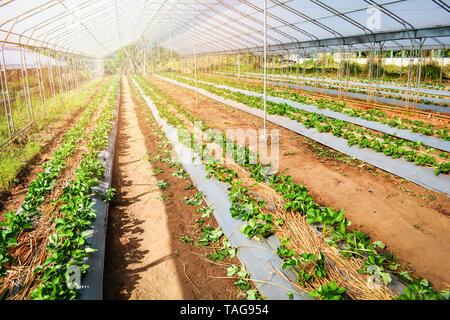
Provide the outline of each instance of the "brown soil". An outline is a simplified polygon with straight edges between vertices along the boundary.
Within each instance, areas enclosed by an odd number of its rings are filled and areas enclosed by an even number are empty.
[[[309,193],[319,204],[337,209],[344,208],[353,228],[357,228],[370,236],[374,240],[382,240],[391,252],[399,258],[402,265],[409,265],[416,274],[429,280],[440,290],[450,285],[450,274],[445,266],[450,265],[450,235],[448,231],[450,227],[450,201],[445,195],[434,192],[366,164],[341,155],[337,157],[330,149],[274,124],[268,122],[268,129],[278,129],[280,142],[280,158],[279,173],[284,171],[293,177],[294,182],[302,184],[309,189]],[[263,128],[263,122],[260,118],[232,108],[201,95],[200,94],[198,107],[195,101],[195,95],[192,91],[168,83],[155,77],[147,77],[155,84],[166,92],[178,103],[192,112],[209,126],[222,130],[230,128]],[[317,153],[318,148],[323,151]]]
[[[118,132],[115,155],[112,186],[117,189],[115,200],[110,206],[107,233],[104,284],[104,299],[235,299],[237,292],[232,280],[215,278],[225,276],[226,272],[223,265],[213,264],[205,259],[194,245],[182,243],[179,239],[186,235],[194,239],[199,237],[199,227],[194,223],[201,215],[194,211],[200,207],[187,205],[183,200],[185,196],[192,198],[198,191],[184,189],[191,183],[190,179],[179,179],[171,174],[176,168],[170,168],[166,162],[148,162],[149,156],[162,155],[170,149],[157,144],[161,140],[153,131],[157,127],[150,127],[147,121],[151,117],[148,110],[133,101],[128,81],[123,77]],[[157,180],[163,180],[169,183],[169,190],[161,191],[157,185]],[[203,226],[212,225],[215,229],[218,225],[212,216],[205,219]],[[160,200],[154,197],[172,194],[172,199]],[[162,168],[163,172],[157,173],[156,167]]]
[[[36,179],[36,174],[44,172],[42,165],[51,159],[53,152],[57,150],[62,144],[62,138],[78,121],[83,111],[93,100],[98,94],[106,81],[105,78],[98,86],[93,94],[86,102],[83,107],[67,115],[59,121],[50,122],[41,132],[39,138],[42,142],[41,152],[31,159],[24,167],[18,175],[18,181],[15,186],[9,190],[0,191],[0,221],[4,221],[4,215],[7,211],[14,210],[15,213],[20,207],[24,201],[30,183]]]

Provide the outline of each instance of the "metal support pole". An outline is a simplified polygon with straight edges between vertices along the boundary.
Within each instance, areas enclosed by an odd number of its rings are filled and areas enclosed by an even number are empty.
[[[267,0],[264,0],[264,140],[267,141]]]
[[[238,56],[238,62],[237,60],[238,64],[237,62],[238,66],[238,81],[240,81],[240,53]]]
[[[56,93],[54,81],[53,72],[53,64],[51,59],[47,53],[46,58],[47,56],[48,71],[49,75],[51,92],[53,100],[54,106],[55,108],[56,106]]]
[[[302,69],[303,85],[303,90],[305,90],[306,82],[306,78],[305,80],[306,74],[306,62],[304,57],[303,56]]]
[[[319,81],[318,77],[318,73],[319,63],[320,65],[319,57],[318,48],[316,48],[315,61],[314,65],[315,67],[315,85],[315,92],[318,93],[318,81]]]
[[[39,55],[34,49],[35,59],[38,65],[37,74],[38,83],[40,96],[41,100],[41,104],[43,115],[44,117],[45,113],[45,93],[42,78],[42,73],[40,60]]]
[[[346,55],[346,81],[345,92],[345,96],[348,97],[349,83],[350,72],[351,54],[350,48],[348,48],[348,51]]]
[[[342,80],[344,67],[343,63],[344,64],[343,60],[344,60],[343,56],[344,56],[343,48],[341,48],[340,55],[340,60],[339,62],[337,74],[339,83],[338,90],[338,98],[341,98],[342,96]]]
[[[381,68],[383,67],[383,55],[384,57],[383,51],[384,43],[382,42],[381,41],[379,45],[378,60],[377,66],[376,81],[376,88],[374,96],[374,101],[376,104],[379,93],[380,87],[380,78],[379,80],[380,72],[379,73],[380,69]]]
[[[370,103],[372,99],[371,100],[372,90],[372,80],[373,66],[374,50],[374,46],[372,46],[372,50],[370,52],[369,72],[368,77],[368,87],[367,98],[367,102]]]
[[[143,71],[144,75],[147,75],[147,63],[146,42],[147,41],[143,40],[143,53],[144,57],[143,62]]]
[[[197,106],[199,101],[198,92],[198,87],[197,70],[197,66],[196,47],[196,25],[195,21],[196,11],[195,5],[194,3],[193,12],[193,35],[194,57],[194,66],[196,90],[196,100]]]
[[[154,67],[153,54],[153,44],[152,42],[150,52],[151,68],[151,72],[153,75],[154,71]]]
[[[327,58],[326,56],[326,52],[324,49],[323,53],[322,68],[321,86],[321,91],[323,95],[324,93],[324,82],[325,74],[326,58]]]
[[[299,48],[299,52],[296,57],[296,83],[297,93],[299,93],[299,60],[300,50]]]
[[[423,46],[425,39],[421,39],[420,41],[419,58],[417,71],[416,80],[416,84],[414,100],[413,109],[416,109],[420,93],[421,79],[421,73],[423,61]]]
[[[414,49],[413,49],[409,51],[410,59],[409,59],[408,78],[408,82],[407,90],[405,94],[405,107],[409,109],[410,105],[409,101],[410,99],[411,86],[412,76],[412,71],[414,59],[415,51]]]
[[[161,61],[160,50],[159,35],[159,31],[158,33],[158,39],[157,43],[158,49],[158,73],[161,73]]]
[[[3,43],[1,51],[2,57],[2,67],[1,71],[2,81],[2,92],[5,111],[5,115],[7,122],[9,136],[10,138],[15,131],[14,121],[11,109],[11,104],[9,92],[8,87],[7,75],[5,59],[4,54],[4,45]]]
[[[169,33],[170,41],[170,55],[171,65],[172,81],[174,78],[173,61],[173,57],[172,40],[172,34],[171,29]]]
[[[27,109],[28,121],[30,125],[34,120],[34,117],[31,102],[30,92],[29,89],[28,74],[27,70],[25,53],[25,49],[20,46],[19,48],[21,67],[21,75],[22,79],[24,96],[25,100],[25,104]]]

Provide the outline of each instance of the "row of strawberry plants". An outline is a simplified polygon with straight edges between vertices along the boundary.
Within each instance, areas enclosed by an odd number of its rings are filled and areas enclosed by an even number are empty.
[[[360,272],[370,274],[375,270],[369,266],[377,266],[376,271],[387,285],[392,281],[390,273],[395,272],[402,281],[408,284],[408,288],[397,299],[448,299],[450,293],[444,290],[439,293],[432,288],[432,284],[427,280],[415,277],[401,268],[394,256],[377,250],[385,247],[383,243],[379,241],[370,242],[370,237],[358,230],[346,231],[351,222],[345,218],[343,210],[336,211],[328,207],[323,207],[316,203],[308,194],[308,190],[301,185],[293,183],[292,177],[281,175],[266,175],[268,166],[260,163],[255,163],[255,156],[245,147],[236,145],[216,129],[215,133],[208,135],[225,149],[226,144],[234,145],[232,157],[236,162],[245,168],[256,182],[266,182],[282,196],[285,203],[284,210],[296,212],[305,217],[309,224],[319,224],[319,229],[328,236],[328,245],[344,248],[340,252],[344,257],[348,258],[352,256],[365,259],[364,268]],[[237,173],[223,165],[217,163],[218,161],[212,157],[205,145],[198,143],[192,133],[189,137],[181,137],[181,141],[198,153],[207,165],[208,175],[231,185],[229,196],[232,205],[230,212],[232,216],[248,222],[241,227],[241,232],[254,239],[267,237],[274,232],[274,225],[282,226],[284,222],[280,220],[275,221],[272,215],[263,210],[266,203],[255,198],[248,188],[242,186]],[[327,276],[323,266],[324,256],[321,252],[317,255],[306,253],[299,254],[287,248],[288,239],[283,239],[277,253],[285,260],[283,268],[292,268],[298,275],[299,283],[310,283],[316,277],[321,278]],[[310,292],[310,296],[326,299],[337,299],[345,297],[345,289],[337,287],[336,283],[331,281],[326,285],[322,286]],[[301,268],[304,263],[314,263],[314,274],[308,273]],[[155,86],[143,79],[142,84],[153,88]],[[166,112],[174,118],[177,116],[166,108]],[[204,125],[205,130],[211,129]]]
[[[346,139],[349,146],[356,145],[362,148],[369,148],[395,158],[403,157],[408,161],[420,166],[429,166],[435,168],[435,174],[443,173],[447,175],[450,171],[450,162],[443,160],[449,158],[448,153],[444,152],[439,153],[439,160],[425,152],[416,152],[421,144],[390,136],[386,134],[375,133],[371,130],[351,124],[347,122],[337,119],[332,119],[325,116],[295,108],[285,103],[276,103],[271,101],[267,101],[267,113],[288,117],[301,123],[308,128],[316,127],[320,132],[327,132],[339,137]],[[254,108],[263,109],[263,98],[251,96],[241,93],[219,88],[209,85],[205,85],[205,89],[221,96],[227,99],[231,99],[245,104]],[[434,149],[428,148],[428,152],[434,151]]]
[[[289,91],[278,91],[269,87],[266,92],[270,96],[283,98],[304,104],[313,105],[321,109],[326,109],[345,114],[351,117],[358,117],[370,121],[379,122],[395,128],[408,130],[415,133],[421,133],[428,136],[436,136],[447,141],[450,141],[449,129],[446,127],[441,128],[432,124],[427,124],[423,121],[419,120],[412,120],[397,116],[391,117],[384,111],[375,109],[365,110],[350,107],[344,101],[332,101],[325,99],[318,99],[302,95],[298,93]],[[204,79],[200,76],[199,78],[207,81],[239,88],[251,91],[262,93],[264,88],[259,85],[244,84],[234,80],[219,78],[213,78],[209,77]],[[201,87],[209,91],[216,87],[210,85],[199,83]],[[189,81],[192,83],[192,79],[186,80],[184,75],[177,75],[177,79],[184,82]]]
[[[430,89],[434,89],[442,91],[449,91],[450,89],[449,87],[444,85],[445,84],[434,84],[426,83],[422,82],[420,86],[421,88]],[[400,87],[408,87],[407,83],[403,80],[397,80],[391,79],[388,81],[381,80],[377,81],[381,84],[390,85],[396,85]],[[352,81],[354,81],[359,83],[362,85],[369,82],[374,82],[364,78],[356,77],[351,77],[347,80]],[[325,75],[324,79],[339,80],[335,76],[331,76]],[[269,76],[276,76],[280,77],[282,73],[275,74],[271,73],[273,74],[269,74]],[[219,74],[235,75],[236,74],[228,73],[216,73]],[[263,74],[259,73],[253,73],[254,74],[252,75],[260,76]],[[252,73],[247,73],[251,75]]]
[[[109,89],[110,82],[108,82],[87,108],[83,112],[78,122],[63,136],[61,147],[53,153],[52,157],[47,163],[43,164],[45,172],[37,174],[37,178],[30,184],[23,204],[21,213],[15,213],[11,210],[5,214],[5,221],[0,224],[0,278],[6,275],[5,264],[12,260],[8,250],[13,246],[17,245],[17,236],[24,230],[28,230],[34,228],[31,224],[35,216],[39,214],[39,207],[44,201],[46,196],[55,187],[57,178],[62,169],[66,167],[66,162],[73,154],[77,148],[79,142],[85,138],[86,134],[86,128],[95,111],[103,100]]]
[[[63,193],[57,201],[60,205],[59,216],[54,223],[55,233],[49,236],[47,248],[48,257],[43,265],[36,268],[35,273],[39,274],[40,284],[31,294],[31,299],[47,300],[76,299],[79,295],[79,287],[69,285],[67,276],[69,268],[75,266],[79,268],[81,275],[85,274],[89,266],[84,264],[84,260],[97,249],[89,248],[86,239],[88,235],[87,230],[96,219],[96,213],[92,208],[94,204],[92,187],[99,185],[98,179],[104,175],[105,170],[99,158],[100,152],[105,149],[108,144],[108,137],[113,125],[111,121],[115,118],[114,113],[117,106],[119,85],[119,77],[115,76],[113,80],[106,104],[96,123],[96,126],[90,135],[88,144],[89,152],[83,154],[83,158],[75,173],[75,178],[68,186],[63,189]],[[111,196],[103,195],[105,200]]]

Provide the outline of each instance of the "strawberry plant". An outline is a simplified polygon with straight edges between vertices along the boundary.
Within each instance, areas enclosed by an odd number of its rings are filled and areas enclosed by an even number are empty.
[[[111,82],[108,82],[94,100],[83,112],[79,120],[62,138],[63,142],[60,148],[53,153],[51,159],[42,166],[46,171],[42,173],[38,173],[36,179],[30,183],[22,208],[23,212],[20,214],[14,214],[14,212],[10,212],[5,216],[6,222],[1,224],[0,251],[0,276],[5,276],[5,271],[4,263],[12,259],[8,252],[8,248],[16,245],[16,238],[22,230],[32,228],[31,223],[36,215],[39,213],[39,207],[44,201],[46,195],[52,191],[56,184],[56,180],[61,170],[66,167],[66,160],[75,152],[77,145],[86,135],[86,128],[94,112],[100,104],[109,89]]]

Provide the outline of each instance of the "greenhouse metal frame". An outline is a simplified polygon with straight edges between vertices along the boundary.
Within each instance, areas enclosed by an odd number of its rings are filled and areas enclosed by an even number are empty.
[[[79,141],[88,152],[79,157],[79,168],[72,171],[73,177],[90,177],[83,195],[91,201],[87,204],[68,192],[83,184],[62,181],[60,204],[72,196],[82,212],[96,211],[97,217],[85,233],[99,253],[87,250],[85,261],[93,268],[83,280],[86,287],[64,291],[64,298],[102,299],[106,235],[109,205],[114,193],[113,164],[134,163],[131,157],[119,163],[116,139],[125,128],[143,128],[144,117],[155,128],[145,132],[159,145],[172,146],[179,158],[188,154],[194,162],[197,145],[177,145],[181,129],[194,136],[197,117],[209,117],[199,108],[206,99],[240,114],[244,120],[257,119],[262,121],[262,134],[256,138],[272,145],[274,127],[302,137],[312,154],[339,159],[367,175],[399,178],[395,188],[426,201],[438,200],[432,210],[448,213],[450,149],[447,126],[450,121],[447,59],[450,46],[450,4],[443,0],[37,0],[0,0],[0,122],[0,153],[14,152],[40,131],[56,109],[64,114],[64,102],[97,81],[86,107],[68,139],[61,140],[66,152],[52,153],[59,170],[64,170]],[[189,205],[204,205],[201,218],[216,218],[219,229],[201,229],[206,235],[198,241],[217,242],[213,235],[219,233],[233,240],[223,240],[223,248],[215,247],[215,259],[222,261],[221,251],[238,258],[244,267],[232,266],[226,271],[245,280],[239,287],[246,297],[295,300],[345,298],[342,283],[324,283],[326,256],[321,250],[312,255],[288,250],[289,239],[271,237],[285,222],[269,214],[282,202],[284,211],[305,214],[314,233],[344,256],[348,248],[352,259],[367,254],[372,265],[384,267],[361,273],[386,284],[374,294],[370,283],[362,284],[355,266],[349,278],[352,282],[348,297],[366,299],[415,298],[412,285],[407,288],[408,272],[394,272],[402,265],[391,262],[389,271],[377,259],[391,259],[381,240],[371,244],[364,234],[346,230],[350,224],[343,211],[316,203],[303,185],[292,183],[292,176],[266,174],[273,164],[247,164],[238,169],[259,183],[269,185],[281,199],[263,214],[267,201],[235,179],[239,175],[230,168],[219,166],[213,161],[178,166],[166,159],[168,168],[179,169],[171,176],[192,181],[184,190],[199,190],[194,197],[181,199]],[[0,232],[11,232],[14,219],[29,210],[33,219],[59,177],[50,161],[38,175],[40,198],[30,205],[31,196],[25,196],[20,210],[8,211],[7,223],[0,222]],[[24,233],[17,232],[8,245],[0,238],[0,275],[8,278],[6,298],[14,298],[28,280],[19,267],[5,272],[4,266],[14,260],[7,253]],[[20,297],[59,299],[34,281]],[[384,81],[389,59],[396,59],[402,82]],[[121,113],[125,94],[138,111],[145,104],[145,110],[125,123],[120,117],[130,117],[130,111]],[[448,299],[448,290],[434,291],[426,280],[418,279],[428,298]],[[427,56],[435,72],[433,85],[424,84],[423,70],[427,70]],[[105,77],[106,64],[119,57],[123,63],[114,69],[115,75]],[[58,234],[48,237],[50,251],[58,247]],[[186,94],[194,108],[183,111],[182,94]],[[157,178],[159,168],[152,165],[151,151],[144,156]],[[223,148],[227,134],[212,132]],[[159,192],[171,186],[163,180],[156,180]],[[303,264],[314,263],[311,275],[300,269]],[[356,68],[363,64],[368,75],[360,79]],[[252,152],[236,144],[235,150],[245,149],[245,161],[250,161]],[[327,58],[332,60],[330,69],[334,77],[327,77]],[[433,274],[441,286],[448,277]],[[318,280],[320,287],[309,286],[309,277]],[[282,157],[295,156],[296,152],[285,149]],[[10,181],[19,181],[26,165]],[[183,262],[185,278],[200,292],[188,275]],[[189,244],[195,241],[177,235],[181,242]],[[144,136],[145,148],[156,148]],[[358,240],[368,246],[358,251]],[[50,262],[38,267],[39,272],[50,266]],[[299,288],[301,284],[311,290],[310,294]],[[403,182],[412,185],[412,191],[402,186]],[[91,129],[90,142],[83,140]],[[203,211],[214,206],[217,213]],[[248,281],[251,274],[255,280],[252,287]],[[232,246],[244,248],[232,253]],[[164,83],[158,87],[150,79]],[[170,94],[160,88],[170,86]],[[154,197],[165,202],[165,195]],[[167,137],[163,142],[156,142],[162,136]]]

